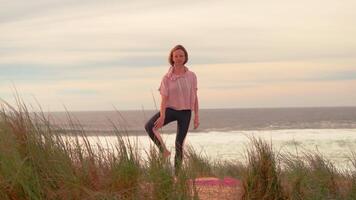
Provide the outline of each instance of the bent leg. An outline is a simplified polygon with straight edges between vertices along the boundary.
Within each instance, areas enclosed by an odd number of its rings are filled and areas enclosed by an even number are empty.
[[[160,112],[158,112],[153,116],[152,116],[150,120],[149,119],[145,125],[145,129],[149,136],[158,147],[160,151],[161,152],[163,153],[165,149],[165,146],[158,132],[158,130],[153,130],[155,121],[160,117]],[[169,109],[166,109],[164,125],[165,125],[175,120],[173,115],[172,114]]]

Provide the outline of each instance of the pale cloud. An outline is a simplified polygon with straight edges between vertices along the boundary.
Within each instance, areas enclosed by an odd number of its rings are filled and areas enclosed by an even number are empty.
[[[63,110],[63,104],[75,110],[112,109],[111,105],[115,105],[122,109],[154,108],[153,98],[159,100],[158,88],[161,77],[168,70],[167,55],[173,45],[180,43],[187,47],[190,54],[189,67],[198,74],[199,93],[202,107],[229,107],[345,105],[355,105],[354,87],[349,87],[355,80],[356,61],[353,56],[356,51],[356,24],[355,1],[289,1],[275,0],[266,2],[256,1],[163,1],[111,1],[38,0],[29,2],[17,1],[5,1],[0,8],[0,97],[11,100],[13,82],[25,99],[31,102],[34,95],[43,105],[54,110]]]
[[[200,57],[212,57],[214,62],[262,61],[317,58],[324,57],[351,57],[356,49],[356,45],[353,36],[356,32],[355,15],[352,9],[353,1],[338,3],[319,1],[308,2],[308,7],[302,2],[293,2],[277,1],[265,3],[253,1],[249,3],[233,1],[184,4],[178,7],[167,4],[160,5],[162,1],[153,4],[143,1],[136,1],[132,3],[116,2],[105,3],[92,1],[88,3],[80,1],[76,3],[72,2],[68,4],[55,1],[53,5],[47,2],[45,8],[50,8],[51,12],[41,12],[26,20],[22,20],[1,24],[0,29],[2,33],[0,38],[10,50],[16,48],[9,56],[2,56],[2,60],[21,60],[29,62],[37,62],[42,59],[46,62],[62,63],[97,61],[122,57],[127,55],[138,56],[137,52],[119,51],[130,49],[147,49],[143,53],[163,53],[175,43],[180,42],[185,44]],[[323,3],[323,9],[316,9]],[[91,49],[97,52],[86,52]],[[54,8],[59,4],[59,8]]]
[[[354,86],[356,84],[356,80],[347,80],[343,81],[298,82],[279,83],[262,85],[250,88],[242,88],[235,90],[231,90],[229,91],[209,89],[204,94],[209,97],[209,101],[205,103],[207,107],[219,107],[213,103],[217,101],[224,105],[234,104],[237,107],[292,107],[315,106],[338,106],[342,105],[347,106],[353,106],[356,99],[356,90]],[[213,94],[215,95],[208,95]]]
[[[253,107],[290,106],[317,106],[318,102],[322,106],[353,105],[356,99],[355,94],[356,69],[350,63],[354,61],[342,61],[333,63],[324,62],[292,62],[248,63],[197,65],[193,65],[188,67],[198,75],[198,94],[203,108],[230,107]],[[160,100],[158,89],[161,79],[168,70],[167,66],[145,68],[107,68],[82,71],[82,76],[87,78],[76,79],[45,81],[28,81],[15,85],[28,101],[33,101],[33,96],[42,104],[56,110],[63,110],[63,105],[75,110],[111,110],[113,105],[121,109],[139,109],[143,107],[151,110]],[[4,93],[11,94],[10,85],[3,84],[0,89]],[[342,72],[349,73],[350,76],[334,77]]]

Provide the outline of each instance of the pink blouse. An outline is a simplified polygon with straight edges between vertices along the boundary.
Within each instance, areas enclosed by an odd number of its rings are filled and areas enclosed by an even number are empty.
[[[186,66],[185,69],[185,73],[181,75],[177,75],[173,73],[173,67],[170,67],[169,71],[163,76],[159,89],[161,95],[168,96],[167,101],[166,107],[172,108],[176,110],[184,110],[188,109],[190,110],[194,110],[194,107],[197,96],[197,78],[194,72],[190,71]]]

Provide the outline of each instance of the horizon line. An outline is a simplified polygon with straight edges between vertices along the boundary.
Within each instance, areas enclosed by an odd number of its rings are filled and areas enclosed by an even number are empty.
[[[199,108],[199,110],[220,110],[239,109],[280,109],[297,108],[301,108],[299,109],[306,108],[356,108],[356,105],[345,105],[341,106],[287,106],[277,107],[273,106],[267,107],[219,107],[203,108]],[[114,109],[110,110],[66,110],[46,111],[41,111],[44,113],[63,112],[99,112],[122,111],[158,111],[158,109],[120,109],[122,110],[115,109],[117,110]],[[41,112],[39,111],[31,111],[34,112]]]

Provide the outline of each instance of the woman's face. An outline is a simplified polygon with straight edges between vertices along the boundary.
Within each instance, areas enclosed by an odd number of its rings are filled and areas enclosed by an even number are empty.
[[[183,65],[183,64],[185,61],[186,60],[185,55],[183,50],[179,49],[177,50],[175,50],[172,55],[172,59],[174,63],[174,65]]]

